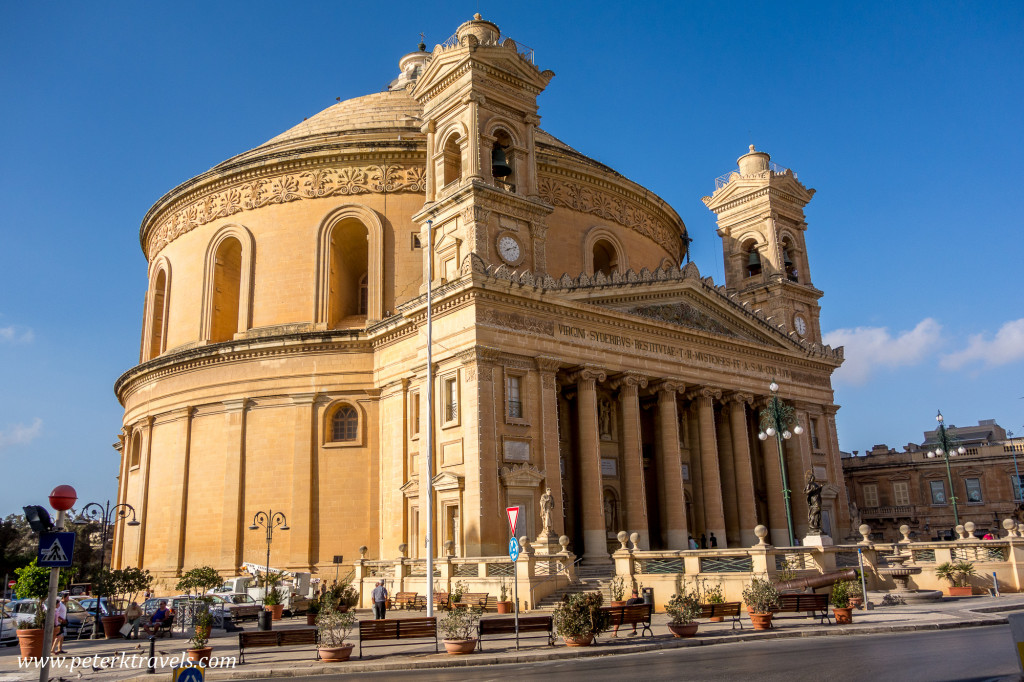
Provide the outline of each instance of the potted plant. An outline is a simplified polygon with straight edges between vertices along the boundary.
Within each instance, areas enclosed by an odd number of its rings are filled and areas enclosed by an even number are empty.
[[[864,598],[859,569],[855,569],[857,573],[856,579],[849,581],[848,587],[849,591],[849,604],[851,608],[857,609],[861,608],[864,602]]]
[[[497,613],[502,614],[507,614],[512,612],[512,602],[508,600],[508,584],[509,582],[507,578],[502,577],[500,581],[500,597],[496,604],[497,608]]]
[[[772,610],[778,607],[780,602],[778,590],[770,580],[761,578],[754,578],[748,586],[744,588],[742,595],[744,601],[747,605],[750,618],[755,630],[766,630],[771,628]]]
[[[224,582],[219,573],[212,566],[201,566],[186,571],[176,585],[176,589],[184,593],[200,598],[211,590],[221,586]]]
[[[148,570],[132,567],[127,567],[123,569],[103,569],[99,571],[93,581],[93,588],[97,598],[106,597],[111,609],[110,614],[101,618],[102,627],[106,638],[111,639],[120,638],[120,628],[124,625],[125,619],[123,608],[139,593],[149,589],[152,583],[152,577]]]
[[[462,597],[466,590],[465,584],[461,581],[456,581],[451,588],[449,603],[452,604],[461,601]]]
[[[282,578],[282,573],[271,571],[270,572],[257,575],[257,581],[260,587],[264,587],[264,608],[272,613],[272,620],[277,621],[282,619],[284,606],[281,600],[281,596],[276,588]]]
[[[569,593],[556,607],[553,614],[553,622],[556,633],[563,638],[567,646],[587,646],[591,644],[595,635],[608,629],[608,615],[600,610],[603,600],[601,593]]]
[[[442,619],[440,623],[440,628],[442,632],[444,645],[449,654],[457,655],[473,653],[477,644],[476,634],[479,617],[470,609],[459,608],[449,610]]]
[[[849,581],[841,580],[836,582],[833,586],[830,597],[837,624],[848,624],[852,623],[852,614],[853,608],[850,603],[851,589],[851,584]]]
[[[316,621],[321,607],[321,602],[322,596],[318,596],[318,597],[310,601],[306,613],[306,622],[308,626],[312,626],[316,625]]]
[[[625,606],[625,579],[621,576],[615,576],[611,581],[610,586],[611,602],[611,606]]]
[[[703,580],[703,603],[710,604],[721,604],[725,602],[722,585],[718,583],[709,588],[706,584],[706,580]],[[709,622],[724,622],[724,616],[711,616]]]
[[[954,564],[950,562],[946,562],[936,567],[936,575],[939,579],[948,581],[950,584],[948,591],[950,596],[970,596],[974,593],[970,583],[970,578],[976,575],[976,572],[972,562],[966,561],[961,561]]]
[[[666,605],[665,610],[671,619],[667,625],[674,636],[678,638],[692,637],[696,634],[699,624],[693,621],[702,612],[696,595],[686,593],[685,591],[674,593]]]
[[[16,626],[21,655],[21,659],[39,659],[43,653],[45,614],[42,606],[49,593],[49,569],[37,566],[35,558],[28,566],[14,570],[18,577],[14,592],[21,598],[29,598],[38,600],[34,619],[30,621],[18,621]]]
[[[200,610],[194,616],[194,633],[189,641],[191,646],[187,650],[188,659],[194,662],[198,662],[204,666],[212,654],[212,647],[208,645],[212,623],[212,618],[208,611],[204,610]]]
[[[345,641],[355,626],[356,621],[354,613],[347,611],[343,612],[329,600],[325,600],[320,606],[316,619],[316,625],[319,637],[319,651],[321,659],[327,662],[340,662],[348,660],[354,645]]]

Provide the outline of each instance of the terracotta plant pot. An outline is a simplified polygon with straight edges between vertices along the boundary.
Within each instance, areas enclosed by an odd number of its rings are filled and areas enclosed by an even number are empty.
[[[852,624],[852,618],[853,606],[844,608],[838,607],[833,607],[835,618],[837,624]]]
[[[761,614],[750,612],[749,616],[753,625],[754,630],[767,630],[771,628],[772,618],[773,614],[769,612],[770,613]]]
[[[196,635],[201,635],[204,639],[209,639],[211,628],[208,624],[207,626],[196,626],[195,631]]]
[[[271,605],[265,606],[265,610],[270,611],[272,615],[272,620],[275,621],[281,620],[283,615],[284,605],[282,604],[275,605]]]
[[[497,614],[507,614],[512,612],[512,601],[496,601]]]
[[[42,656],[44,633],[44,629],[18,629],[17,634],[22,659],[36,659]]]
[[[196,662],[204,662],[208,663],[212,652],[212,647],[208,646],[197,649],[188,649],[187,654],[189,661]]]
[[[102,616],[101,621],[105,637],[108,639],[117,639],[122,638],[119,631],[125,622],[125,616],[121,613],[120,615]]]
[[[578,637],[571,637],[567,636],[563,637],[565,644],[570,647],[590,646],[595,636],[591,633]]]
[[[972,596],[973,592],[973,588],[970,585],[965,587],[949,587],[948,590],[949,596],[958,596],[956,597]]]
[[[476,639],[468,639],[464,640],[443,640],[447,653],[454,655],[470,654],[476,649],[477,641]]]
[[[326,662],[341,662],[349,660],[354,645],[349,644],[338,647],[320,647],[319,651],[321,659]]]
[[[306,624],[309,626],[314,626],[316,623],[317,614],[308,612],[306,614]]]
[[[675,638],[685,638],[692,637],[697,633],[699,624],[695,622],[694,623],[675,625],[670,623],[666,625]]]
[[[851,608],[860,609],[863,605],[863,597],[850,597],[849,604]]]

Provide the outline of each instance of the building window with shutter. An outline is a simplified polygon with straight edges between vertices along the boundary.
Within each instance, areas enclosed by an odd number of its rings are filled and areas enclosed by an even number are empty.
[[[506,415],[509,420],[522,420],[524,417],[524,409],[522,399],[522,389],[523,377],[520,375],[506,375]]]
[[[863,486],[864,502],[864,506],[868,508],[879,507],[878,488],[876,484],[867,484]]]
[[[983,501],[980,479],[978,478],[967,478],[965,481],[968,503],[981,504]]]
[[[894,504],[898,506],[906,506],[910,505],[909,487],[907,481],[895,481],[893,485]]]

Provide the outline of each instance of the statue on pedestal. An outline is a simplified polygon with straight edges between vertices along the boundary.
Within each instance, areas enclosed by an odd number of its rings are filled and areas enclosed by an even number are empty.
[[[821,525],[821,495],[823,486],[816,480],[812,469],[806,472],[806,483],[804,491],[806,497],[808,508],[808,535],[821,535],[822,530]]]
[[[545,493],[540,497],[541,517],[542,524],[541,537],[552,532],[552,523],[553,501],[550,488],[546,488]]]

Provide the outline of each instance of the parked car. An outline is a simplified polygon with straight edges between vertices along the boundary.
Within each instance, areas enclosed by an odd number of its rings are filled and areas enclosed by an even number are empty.
[[[70,601],[75,601],[87,611],[94,614],[96,605],[96,597],[71,597]],[[117,605],[109,599],[105,597],[100,600],[100,617],[112,615],[113,607]],[[118,613],[124,612],[119,609]]]
[[[236,621],[248,618],[256,619],[263,608],[257,601],[247,594],[241,593],[220,593],[222,594],[207,595],[213,602],[210,609],[222,608]]]
[[[77,638],[83,628],[91,633],[92,628],[93,616],[88,612],[77,602],[70,599],[67,605],[68,616],[67,631],[66,635],[70,638]],[[8,612],[13,614],[19,620],[26,620],[33,619],[39,606],[37,600],[23,599],[8,604]]]
[[[2,607],[0,607],[0,619],[2,619],[2,623],[0,623],[0,643],[8,646],[12,646],[17,643],[17,618]]]

